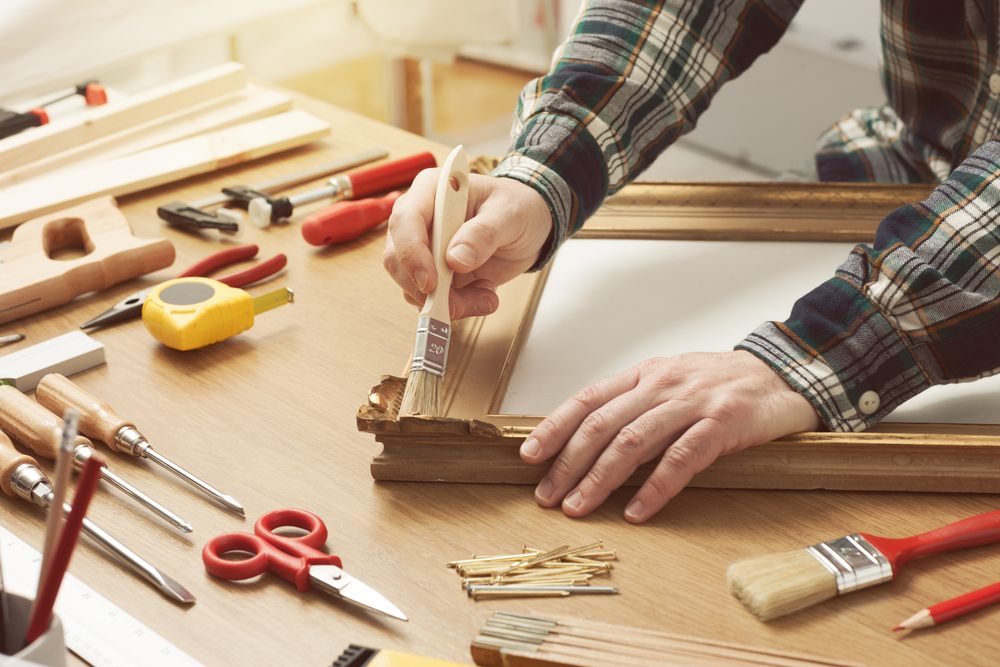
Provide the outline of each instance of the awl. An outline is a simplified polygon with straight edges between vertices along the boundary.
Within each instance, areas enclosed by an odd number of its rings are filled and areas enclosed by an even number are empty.
[[[38,402],[53,412],[60,413],[68,407],[76,409],[80,414],[80,431],[88,437],[101,441],[115,451],[128,454],[135,457],[148,458],[186,481],[227,508],[240,514],[245,515],[243,506],[232,497],[224,494],[154,451],[147,441],[131,422],[120,419],[107,404],[93,396],[62,375],[53,373],[43,377],[36,388],[35,395]]]
[[[24,445],[40,456],[54,460],[58,458],[61,426],[60,418],[12,386],[0,386],[0,429],[14,440]],[[112,484],[163,518],[185,533],[193,531],[191,524],[143,493],[104,466],[100,469],[102,479]],[[94,451],[91,441],[77,434],[73,450],[73,467],[78,473]]]

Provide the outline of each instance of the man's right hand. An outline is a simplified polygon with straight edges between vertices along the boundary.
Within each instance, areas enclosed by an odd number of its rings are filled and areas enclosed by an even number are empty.
[[[469,198],[465,224],[460,227],[447,248],[447,263],[455,271],[449,302],[452,320],[496,312],[499,305],[495,287],[523,273],[535,263],[552,232],[552,216],[543,198],[532,188],[514,180],[472,174],[469,180]],[[420,307],[437,283],[437,274],[429,246],[435,195],[440,169],[428,169],[419,174],[408,191],[396,201],[388,223],[388,231],[383,260],[386,270],[402,288],[407,301]]]

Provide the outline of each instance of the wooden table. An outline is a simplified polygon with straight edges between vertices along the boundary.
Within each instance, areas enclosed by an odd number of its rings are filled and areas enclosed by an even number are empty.
[[[73,378],[139,427],[154,448],[245,504],[246,520],[228,512],[147,462],[113,456],[115,470],[194,524],[196,532],[185,536],[102,488],[90,510],[92,519],[189,589],[198,599],[196,606],[176,606],[88,543],[77,550],[70,572],[206,665],[329,665],[350,643],[407,651],[469,664],[469,642],[491,610],[561,614],[754,645],[763,645],[887,667],[996,664],[997,611],[985,610],[936,628],[901,637],[889,629],[920,608],[1000,580],[1000,547],[988,547],[912,561],[895,582],[852,594],[766,625],[754,619],[727,590],[723,573],[730,562],[754,554],[791,550],[858,531],[903,537],[997,507],[995,497],[981,495],[743,491],[688,489],[646,525],[632,526],[621,517],[632,491],[618,491],[592,516],[575,520],[535,505],[531,486],[374,483],[368,468],[376,445],[355,428],[355,412],[383,371],[402,368],[412,346],[416,314],[381,267],[382,233],[374,232],[346,245],[322,248],[306,245],[295,224],[249,230],[242,241],[260,244],[262,259],[283,251],[290,258],[287,270],[254,295],[285,285],[295,289],[296,303],[262,315],[250,331],[209,348],[182,353],[157,344],[136,321],[93,331],[92,336],[107,345],[107,363]],[[1,351],[5,354],[71,330],[135,290],[165,279],[223,245],[213,231],[198,236],[168,227],[154,214],[157,204],[206,196],[225,184],[257,182],[375,147],[390,148],[393,159],[430,148],[442,161],[450,148],[303,97],[297,103],[332,121],[333,135],[318,144],[121,199],[121,206],[138,236],[171,238],[178,251],[175,266],[8,325],[2,333],[25,332],[29,339]],[[249,531],[262,512],[283,507],[307,508],[321,516],[330,528],[329,551],[342,557],[346,570],[386,595],[411,618],[408,624],[360,610],[318,592],[301,593],[273,574],[247,583],[227,583],[205,573],[200,550],[208,538],[227,531]],[[591,543],[599,538],[620,554],[610,581],[621,589],[621,596],[473,602],[459,587],[458,576],[443,563],[475,553],[511,553],[526,543],[543,548]],[[0,505],[3,524],[37,549],[42,545],[44,516],[41,510],[3,496]]]

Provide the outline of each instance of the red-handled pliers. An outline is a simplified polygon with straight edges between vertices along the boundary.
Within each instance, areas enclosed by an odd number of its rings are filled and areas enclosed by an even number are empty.
[[[257,245],[250,244],[235,247],[212,254],[179,274],[174,278],[201,277],[214,270],[256,256],[258,249]],[[146,297],[156,286],[155,285],[130,295],[122,300],[110,309],[81,325],[81,329],[118,322],[139,317]],[[287,265],[287,257],[283,254],[278,254],[273,258],[244,270],[220,277],[215,280],[231,287],[242,287],[263,279],[279,271]]]

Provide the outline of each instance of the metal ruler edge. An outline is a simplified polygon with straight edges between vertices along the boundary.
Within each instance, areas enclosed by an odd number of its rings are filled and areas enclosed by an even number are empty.
[[[54,609],[63,624],[66,646],[79,657],[95,667],[129,667],[135,665],[146,667],[203,667],[200,663],[68,572],[64,578]],[[8,530],[0,526],[0,558],[3,564],[3,581],[10,592],[32,599],[37,588],[42,555]]]

